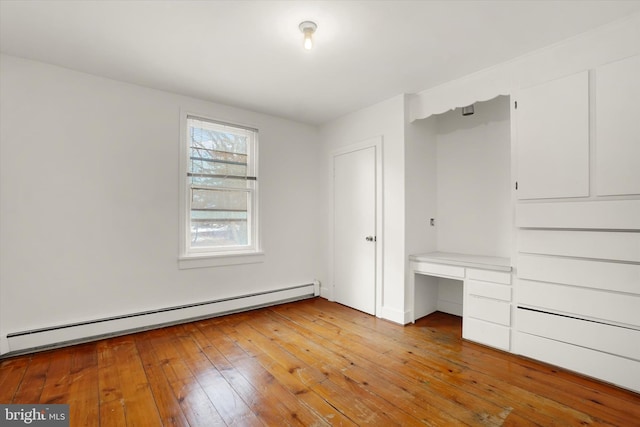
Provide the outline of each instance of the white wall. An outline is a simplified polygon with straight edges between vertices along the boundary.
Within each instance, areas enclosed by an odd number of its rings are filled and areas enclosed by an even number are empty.
[[[326,277],[322,248],[323,240],[318,224],[325,220],[324,201],[318,197],[327,177],[321,173],[319,136],[316,128],[286,120],[123,83],[2,54],[0,73],[0,335],[26,330],[222,298],[302,284]],[[261,212],[265,262],[257,264],[182,270],[177,269],[179,213],[179,125],[181,108],[223,120],[259,128]],[[7,340],[0,341],[0,353],[7,352]]]
[[[404,212],[404,111],[405,98],[403,94],[330,122],[321,127],[321,131],[324,188],[323,193],[323,204],[326,208],[324,229],[326,238],[324,242],[326,261],[330,269],[329,280],[324,282],[323,295],[331,298],[332,278],[332,203],[331,186],[332,180],[331,153],[339,148],[355,144],[373,137],[382,136],[383,144],[384,229],[382,238],[377,240],[383,247],[383,286],[380,304],[382,312],[376,315],[401,323],[404,321],[404,281],[406,256],[404,242],[405,223]]]
[[[408,255],[431,252],[436,250],[437,228],[430,225],[430,218],[437,218],[437,136],[436,117],[415,121],[409,124],[407,116],[405,122],[405,250],[406,255],[405,259],[406,267],[405,284],[408,283],[410,274]],[[429,301],[429,289],[437,286],[438,278],[422,275],[416,275],[415,297],[415,307],[416,313],[428,313],[428,308],[420,303]],[[405,307],[410,307],[412,303],[411,296],[407,293],[405,297]],[[411,321],[409,310],[405,310],[405,323]]]
[[[430,218],[437,218],[437,147],[436,116],[428,119],[407,123],[405,127],[405,186],[406,250],[408,254],[424,253],[436,250],[437,227],[430,225]]]
[[[459,109],[437,116],[437,199],[438,215],[436,225],[438,251],[505,257],[510,257],[512,220],[510,164],[510,114],[508,97],[499,97],[490,101],[475,103],[475,114],[463,117]]]

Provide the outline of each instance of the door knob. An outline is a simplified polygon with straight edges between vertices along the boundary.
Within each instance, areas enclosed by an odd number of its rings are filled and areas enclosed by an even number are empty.
[[[377,240],[376,239],[374,236],[367,236],[366,239],[366,241],[372,242]]]

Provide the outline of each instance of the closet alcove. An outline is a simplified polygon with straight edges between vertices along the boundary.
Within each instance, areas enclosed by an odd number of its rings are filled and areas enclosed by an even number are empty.
[[[415,121],[409,125],[421,130],[410,135],[421,135],[409,142],[413,147],[407,155],[408,179],[420,179],[422,186],[410,181],[407,205],[410,216],[417,216],[416,211],[429,213],[429,217],[419,218],[408,222],[410,253],[443,252],[479,256],[510,258],[512,249],[513,215],[511,180],[511,138],[510,101],[508,96],[498,96],[490,100],[473,103],[473,115],[463,115],[462,107]],[[463,315],[463,281],[423,275],[415,275],[415,295],[408,297],[415,299],[415,319],[428,315],[433,309],[422,303],[432,299],[437,288],[437,310],[459,316]],[[418,241],[416,236],[420,236],[424,241]]]

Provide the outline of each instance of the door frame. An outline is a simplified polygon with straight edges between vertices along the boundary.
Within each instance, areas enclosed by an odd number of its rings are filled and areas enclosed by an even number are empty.
[[[364,149],[371,148],[375,148],[375,174],[376,178],[375,189],[376,204],[375,211],[376,244],[375,257],[375,313],[376,317],[380,317],[382,312],[383,292],[384,239],[383,230],[384,230],[383,209],[383,137],[380,135],[331,151],[331,228],[330,243],[331,253],[330,258],[331,272],[330,276],[332,281],[330,288],[330,293],[329,300],[334,301],[335,291],[335,259],[334,261],[335,252],[334,248],[335,242],[335,206],[334,202],[335,192],[335,178],[334,174],[335,162],[335,157]]]

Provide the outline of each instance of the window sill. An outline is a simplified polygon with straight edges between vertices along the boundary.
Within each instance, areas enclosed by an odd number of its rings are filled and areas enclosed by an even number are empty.
[[[264,262],[265,255],[264,252],[252,252],[250,253],[233,253],[213,255],[212,254],[180,256],[178,260],[178,269],[188,269],[226,266],[259,263]]]

